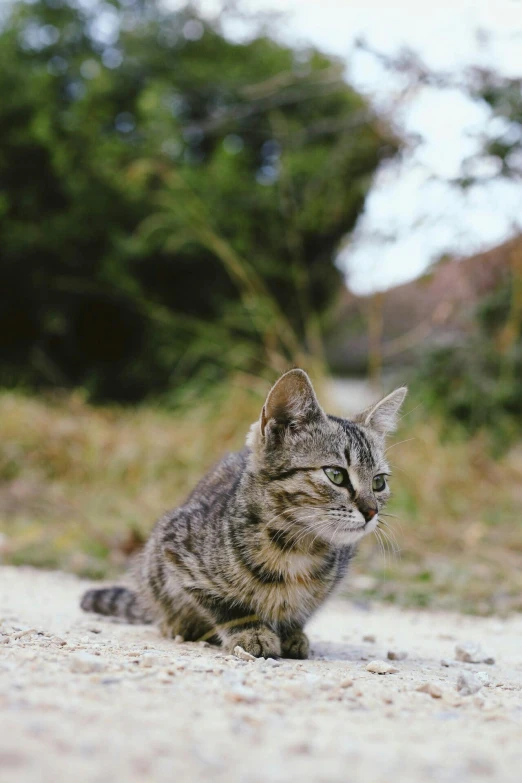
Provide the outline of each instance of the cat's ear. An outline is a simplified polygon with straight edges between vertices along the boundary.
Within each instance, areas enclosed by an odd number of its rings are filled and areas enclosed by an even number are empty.
[[[272,426],[278,430],[282,430],[291,427],[296,428],[305,423],[325,416],[319,404],[309,377],[303,370],[295,369],[284,374],[271,389],[262,410],[260,424],[261,435],[264,436],[268,426]]]
[[[406,387],[400,387],[375,404],[366,409],[355,418],[356,423],[362,424],[369,427],[380,436],[383,437],[396,429],[398,421],[398,413],[408,391]]]

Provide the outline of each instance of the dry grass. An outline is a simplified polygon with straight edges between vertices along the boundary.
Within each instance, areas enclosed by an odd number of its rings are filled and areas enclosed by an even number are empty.
[[[493,459],[484,435],[469,439],[441,440],[441,429],[436,422],[417,422],[404,426],[397,441],[408,438],[413,440],[393,446],[388,455],[394,469],[393,485],[395,496],[390,509],[399,519],[391,519],[401,551],[398,557],[389,556],[387,565],[379,567],[377,553],[367,553],[360,566],[377,574],[377,591],[380,596],[403,603],[455,608],[476,613],[505,612],[522,609],[522,449],[520,445],[497,460]]]
[[[165,509],[179,503],[208,467],[225,451],[241,447],[248,425],[258,416],[265,388],[241,377],[222,395],[181,415],[148,408],[130,410],[88,407],[79,395],[43,400],[12,394],[0,395],[0,527],[3,533],[0,549],[4,561],[62,568],[91,576],[114,574],[123,569],[127,557]],[[419,421],[405,424],[395,441],[414,439],[393,447],[389,453],[395,472],[393,483],[396,494],[389,511],[399,518],[388,518],[402,553],[383,555],[376,538],[367,541],[361,549],[350,584],[352,593],[364,598],[374,596],[407,604],[445,606],[478,612],[522,610],[522,449],[518,447],[494,462],[482,437],[442,443],[437,424]]]

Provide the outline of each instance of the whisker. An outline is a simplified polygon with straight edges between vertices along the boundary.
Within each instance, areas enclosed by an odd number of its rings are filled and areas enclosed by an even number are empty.
[[[413,437],[398,442],[393,444],[387,448],[384,452],[385,455],[390,449],[395,448],[395,447],[404,443],[406,443],[416,439],[417,438]]]
[[[395,469],[393,470],[398,470],[405,474],[408,478],[412,478],[411,473],[410,473],[403,468],[399,466],[394,463],[388,463]]]
[[[390,547],[390,552],[396,557],[400,554],[401,550],[398,543],[395,538],[393,531],[389,528],[381,528],[380,532],[384,537],[385,540],[389,543]]]
[[[409,415],[419,408],[420,406],[421,408],[422,403],[419,403],[419,404],[413,407],[413,408],[406,412],[401,416],[397,419],[397,422],[402,421],[402,419]]]
[[[376,535],[377,540],[379,544],[383,557],[384,562],[386,565],[386,552],[382,541],[380,532],[378,528],[375,528],[374,532]]]

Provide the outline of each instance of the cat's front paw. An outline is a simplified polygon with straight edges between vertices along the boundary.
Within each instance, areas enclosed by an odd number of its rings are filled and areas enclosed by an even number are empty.
[[[246,629],[231,636],[228,640],[227,644],[227,648],[231,653],[236,646],[240,646],[247,652],[255,657],[276,658],[281,656],[281,643],[279,637],[267,627],[258,627],[256,628]]]
[[[294,631],[282,639],[282,656],[287,658],[298,659],[305,659],[309,657],[310,647],[308,638],[302,630],[299,629]]]

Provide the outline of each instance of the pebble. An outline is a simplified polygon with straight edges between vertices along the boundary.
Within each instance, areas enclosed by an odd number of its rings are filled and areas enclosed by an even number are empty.
[[[282,666],[281,662],[273,658],[270,657],[265,659],[261,659],[264,664],[270,667],[274,668]]]
[[[35,628],[29,628],[24,630],[23,630],[13,633],[12,636],[13,639],[16,640],[20,639],[27,635],[33,634],[38,632]]]
[[[417,692],[425,693],[429,694],[433,698],[438,699],[442,697],[442,690],[439,686],[434,683],[427,682],[415,688]]]
[[[490,676],[487,672],[483,671],[480,671],[476,673],[476,677],[481,681],[484,686],[488,686],[491,685],[491,681]]]
[[[372,634],[367,634],[363,636],[363,640],[364,642],[375,643],[376,641],[376,636]]]
[[[238,685],[225,693],[225,698],[229,701],[236,702],[253,703],[257,701],[258,699],[257,695],[253,689],[246,686]]]
[[[456,660],[469,663],[485,663],[492,666],[496,661],[493,657],[486,655],[480,645],[472,642],[467,642],[462,644],[456,645],[455,650],[455,656]]]
[[[365,668],[368,672],[376,674],[383,675],[397,673],[399,670],[395,667],[387,662],[383,661],[374,660],[367,664]]]
[[[352,687],[354,682],[353,678],[347,677],[340,681],[339,686],[341,688],[347,688]]]
[[[245,650],[241,646],[237,645],[233,650],[233,654],[239,659],[246,661],[254,661],[256,660],[255,656],[254,656]]]
[[[166,656],[160,653],[152,651],[148,651],[143,653],[142,653],[139,659],[139,665],[145,668],[150,668],[156,665],[167,665],[170,663],[170,659]]]
[[[386,657],[390,660],[394,660],[399,661],[406,659],[408,657],[408,653],[403,650],[389,650]]]
[[[89,673],[102,671],[104,667],[103,663],[100,658],[89,653],[82,652],[76,653],[70,656],[70,668],[73,673]]]
[[[459,675],[456,686],[456,690],[463,696],[467,696],[475,694],[483,687],[484,683],[478,676],[470,672],[464,672]]]

